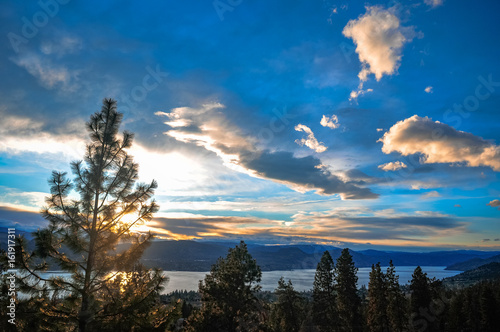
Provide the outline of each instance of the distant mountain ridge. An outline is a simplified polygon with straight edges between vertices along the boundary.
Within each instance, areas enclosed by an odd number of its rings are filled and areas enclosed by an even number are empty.
[[[208,271],[218,258],[226,256],[229,248],[234,247],[237,243],[219,241],[219,242],[185,240],[181,241],[161,240],[152,241],[150,248],[146,249],[141,261],[146,265],[172,271]],[[464,271],[491,262],[500,261],[500,251],[492,252],[469,250],[441,251],[416,253],[415,252],[391,251],[371,250],[350,251],[357,267],[368,267],[379,262],[384,266],[388,265],[391,258],[395,266],[448,266],[447,269]],[[324,251],[328,250],[331,254],[333,259],[337,259],[342,249],[333,246],[309,244],[297,245],[262,245],[248,242],[249,251],[256,260],[263,271],[306,269],[315,269]],[[7,250],[7,229],[0,228],[0,247]],[[29,233],[19,231],[28,238],[29,248],[34,248],[34,241]],[[123,249],[126,244],[121,244],[117,250]],[[57,270],[57,266],[51,266],[51,269]]]
[[[472,269],[466,271],[454,276],[443,279],[443,283],[450,286],[457,285],[463,286],[473,284],[481,281],[492,280],[500,279],[500,262],[491,262]]]
[[[211,266],[216,262],[219,257],[225,257],[229,248],[234,247],[237,243],[193,241],[192,240],[178,241],[158,240],[153,242],[145,252],[142,259],[143,263],[148,266],[156,266],[165,270],[190,271],[209,271]],[[249,251],[263,271],[303,269],[315,269],[324,251],[328,250],[334,259],[339,257],[341,249],[332,246],[316,245],[277,245],[267,246],[255,244],[248,244]],[[468,251],[464,250],[452,251],[442,251],[421,253],[371,250],[356,251],[350,250],[357,267],[370,267],[378,262],[386,266],[392,258],[395,266],[445,266],[473,259],[486,259],[500,254],[500,252]]]
[[[446,267],[446,270],[452,270],[465,271],[478,268],[479,267],[489,263],[500,263],[500,255],[496,255],[488,258],[481,258],[477,257],[466,261],[453,264],[450,265]]]

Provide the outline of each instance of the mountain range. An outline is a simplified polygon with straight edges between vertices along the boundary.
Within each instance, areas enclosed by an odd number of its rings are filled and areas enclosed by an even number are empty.
[[[349,250],[357,267],[368,267],[379,262],[384,266],[388,265],[391,259],[396,266],[447,266],[447,269],[464,271],[475,268],[488,263],[500,261],[500,251],[456,250],[424,252],[385,251],[372,249],[357,251]],[[218,258],[226,256],[229,248],[235,247],[238,243],[228,242],[218,242],[183,240],[185,241],[155,240],[145,252],[141,262],[150,267],[157,267],[169,271],[208,271]],[[248,249],[263,271],[305,269],[315,269],[324,251],[328,250],[335,261],[339,257],[342,249],[332,246],[311,244],[297,245],[263,245],[248,243]],[[0,226],[0,247],[5,250],[7,246],[7,229]],[[29,241],[30,247],[34,247],[34,242],[29,233],[19,232],[24,234]],[[123,249],[128,244],[121,244],[117,250]],[[50,268],[57,270],[56,266]]]
[[[491,263],[500,263],[500,255],[496,255],[488,258],[481,258],[477,257],[466,261],[457,263],[447,266],[446,270],[452,270],[465,271],[475,269],[481,266]]]
[[[237,243],[217,242],[185,241],[154,241],[144,254],[142,260],[145,265],[159,267],[165,270],[192,271],[208,271],[218,258],[226,256],[229,248],[234,247]],[[379,262],[384,266],[388,265],[391,258],[395,266],[447,266],[466,261],[476,259],[486,260],[500,254],[500,252],[468,250],[440,251],[430,252],[410,252],[367,250],[357,251],[349,250],[357,267],[368,267]],[[263,271],[302,269],[315,269],[317,264],[326,249],[330,252],[334,260],[339,257],[342,249],[337,247],[320,245],[274,245],[268,246],[253,244],[248,244],[248,249]]]
[[[473,284],[482,281],[491,280],[495,280],[500,279],[500,262],[491,262],[480,266],[466,271],[454,276],[443,279],[443,283],[450,286],[458,286],[462,287],[464,286]]]

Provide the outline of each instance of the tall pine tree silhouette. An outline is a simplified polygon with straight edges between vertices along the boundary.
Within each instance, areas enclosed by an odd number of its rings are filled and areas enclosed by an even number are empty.
[[[407,301],[404,294],[401,289],[399,282],[399,276],[395,274],[397,273],[391,259],[390,263],[386,273],[387,295],[387,315],[391,331],[398,332],[406,331],[407,329],[408,318],[407,307]]]
[[[375,265],[372,265],[372,269],[369,276],[368,295],[369,299],[368,303],[367,322],[368,327],[371,332],[383,332],[388,331],[387,304],[387,292],[386,275],[381,271],[380,262]]]
[[[360,299],[357,293],[357,269],[354,264],[353,260],[348,248],[344,248],[336,262],[335,270],[335,274],[337,294],[337,307],[339,315],[341,331],[362,331],[362,324],[360,314]]]
[[[58,319],[69,328],[77,327],[79,331],[106,330],[106,325],[117,321],[126,322],[130,319],[147,320],[149,310],[154,310],[155,297],[161,288],[164,278],[159,270],[147,270],[137,264],[143,252],[150,243],[153,234],[141,235],[130,231],[133,226],[151,220],[158,207],[152,197],[157,186],[155,180],[148,184],[136,184],[138,177],[138,166],[126,152],[133,142],[133,134],[125,131],[122,137],[117,137],[123,115],[117,111],[116,100],[104,99],[101,111],[93,114],[86,126],[90,134],[90,142],[86,148],[84,160],[70,163],[74,179],[68,179],[66,173],[54,171],[49,181],[51,196],[46,199],[47,206],[42,211],[43,217],[49,221],[48,227],[34,233],[36,248],[32,253],[28,250],[24,239],[20,240],[21,255],[20,260],[25,272],[22,281],[23,289],[33,295],[51,296],[60,299],[46,304],[42,312],[52,320]],[[49,263],[70,274],[70,278],[45,278],[40,272],[47,268]],[[116,246],[122,241],[132,243],[126,250],[118,251]]]
[[[282,276],[278,282],[278,286],[275,292],[278,300],[272,305],[271,316],[271,320],[272,330],[276,332],[296,332],[300,331],[302,323],[305,317],[305,301],[294,288],[290,279],[287,283]]]
[[[199,290],[203,304],[200,311],[189,317],[187,331],[198,332],[207,332],[218,331],[222,332],[245,331],[260,331],[263,324],[261,302],[257,299],[256,294],[261,288],[259,284],[262,274],[261,269],[248,251],[246,244],[242,240],[239,245],[234,248],[230,248],[226,258],[219,258],[216,263],[212,265],[210,273],[206,275],[205,279],[199,283]]]
[[[315,325],[317,325],[320,331],[325,332],[334,330],[338,323],[338,316],[336,308],[336,294],[335,285],[334,262],[329,252],[325,251],[322,256],[316,270],[313,286],[313,295],[312,314]]]

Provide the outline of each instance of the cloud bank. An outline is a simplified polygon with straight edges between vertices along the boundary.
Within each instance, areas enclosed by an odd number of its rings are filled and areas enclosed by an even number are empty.
[[[307,212],[302,211],[295,214],[287,221],[255,217],[221,216],[208,216],[186,213],[181,214],[167,213],[154,219],[149,225],[153,232],[175,239],[194,239],[198,238],[225,239],[235,239],[250,236],[257,241],[267,241],[272,243],[313,242],[319,239],[323,241],[335,241],[364,243],[368,241],[379,244],[420,245],[427,245],[435,237],[466,233],[468,224],[460,221],[451,216],[428,211],[419,211],[412,213],[398,213],[391,209],[385,210],[373,210],[363,207],[352,207],[350,208],[337,208],[325,211]]]
[[[405,156],[413,154],[422,154],[421,162],[426,163],[445,163],[462,164],[470,167],[485,166],[490,167],[496,171],[500,171],[500,147],[480,137],[458,130],[438,121],[433,121],[427,117],[420,117],[416,115],[399,122],[392,126],[379,141],[383,142],[382,151],[387,154],[393,152],[397,152]]]
[[[169,118],[165,123],[169,128],[165,134],[179,141],[202,147],[217,154],[223,161],[226,166],[234,170],[245,173],[251,176],[270,180],[284,184],[297,191],[302,192],[314,190],[319,194],[327,195],[338,194],[343,199],[360,199],[377,198],[378,196],[369,189],[361,187],[347,180],[342,179],[325,168],[319,159],[313,156],[297,157],[290,152],[284,151],[274,151],[258,148],[256,139],[248,136],[243,136],[240,129],[228,121],[222,112],[224,105],[217,103],[210,103],[197,108],[183,107],[173,109],[169,112],[156,112],[157,115]],[[297,127],[309,135],[304,143],[315,149],[322,150],[319,143],[313,145],[312,132],[308,127],[300,125]]]

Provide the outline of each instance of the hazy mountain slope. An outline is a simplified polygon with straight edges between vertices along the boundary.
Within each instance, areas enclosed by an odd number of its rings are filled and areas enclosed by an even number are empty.
[[[446,269],[448,270],[452,270],[465,271],[477,268],[483,265],[490,263],[500,262],[500,255],[495,255],[495,256],[487,258],[475,258],[465,261],[449,265]]]
[[[208,271],[219,257],[225,257],[229,248],[237,244],[225,242],[171,241],[154,241],[144,254],[143,262],[150,266],[156,266],[168,270],[203,271]],[[329,250],[335,260],[340,254],[341,248],[310,245],[265,246],[254,244],[248,244],[249,251],[264,271],[275,270],[306,269],[315,269],[325,249]],[[474,258],[484,258],[499,254],[499,252],[461,251],[444,251],[423,253],[389,252],[373,250],[361,251],[350,251],[357,267],[368,267],[379,262],[384,266],[388,265],[391,258],[396,266],[414,266],[418,265],[425,266],[444,266]]]
[[[500,279],[500,263],[496,262],[491,262],[489,263],[470,270],[463,272],[455,276],[443,279],[443,282],[448,285],[461,285],[459,286],[467,285],[486,280]]]

